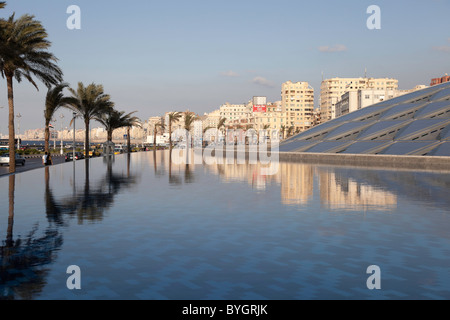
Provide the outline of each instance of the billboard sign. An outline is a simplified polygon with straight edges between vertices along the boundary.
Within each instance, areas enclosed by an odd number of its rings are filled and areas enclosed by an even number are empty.
[[[253,112],[267,112],[267,98],[265,97],[253,97]]]

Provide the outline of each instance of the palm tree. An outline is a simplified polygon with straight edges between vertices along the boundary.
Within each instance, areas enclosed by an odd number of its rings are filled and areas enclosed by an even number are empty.
[[[94,118],[104,126],[107,133],[107,140],[108,142],[112,142],[113,136],[113,132],[117,129],[123,127],[123,123],[122,118],[124,114],[124,112],[120,112],[112,108],[110,108],[99,116],[98,116]]]
[[[68,87],[68,83],[62,83],[57,85],[53,88],[49,89],[46,96],[45,105],[44,115],[45,121],[45,152],[49,152],[50,128],[50,123],[55,113],[58,109],[67,105],[71,102],[71,97],[64,97],[63,90]]]
[[[0,9],[2,9],[6,6],[6,2],[2,1],[0,3]]]
[[[193,122],[197,120],[198,118],[194,113],[190,112],[185,112],[184,127],[186,131],[186,148],[188,147],[188,143],[191,144],[191,142],[188,142],[188,138],[189,134],[187,134],[191,131],[193,123]]]
[[[6,77],[9,109],[9,148],[11,156],[15,153],[15,134],[14,111],[14,98],[13,79],[20,83],[23,78],[27,79],[38,91],[39,89],[33,78],[36,78],[42,82],[49,88],[53,85],[60,83],[63,79],[63,71],[56,65],[57,59],[53,54],[47,51],[52,44],[47,39],[47,32],[40,22],[34,19],[34,16],[24,15],[16,20],[14,14],[7,20],[1,20],[0,37],[0,73],[4,79]],[[10,172],[14,173],[16,169],[14,155],[10,159]]]
[[[129,153],[131,150],[131,141],[130,132],[132,127],[142,127],[142,125],[140,119],[137,117],[131,115],[137,111],[134,111],[124,116],[123,119],[124,126],[122,127],[127,127],[127,152]]]
[[[286,135],[284,135],[286,130],[286,126],[284,125],[281,126],[281,131],[280,129],[282,136],[282,140],[284,140],[285,136]]]
[[[87,155],[89,148],[89,129],[90,121],[101,117],[103,113],[109,112],[113,108],[114,104],[110,99],[110,96],[104,93],[103,86],[93,83],[85,87],[83,83],[79,82],[76,90],[68,88],[72,95],[72,98],[68,107],[78,114],[77,116],[83,118],[86,130],[85,135],[85,154]]]
[[[288,138],[292,135],[294,128],[294,126],[290,126],[287,130],[287,132],[286,137]]]
[[[172,124],[178,122],[182,116],[183,115],[179,112],[172,112],[170,113],[169,114],[168,122],[169,138],[169,148],[172,148]]]
[[[165,125],[164,124],[160,122],[160,123],[155,124],[154,129],[153,137],[154,139],[153,146],[155,151],[156,151],[156,147],[157,141],[156,143],[157,137],[156,137],[158,130],[159,127],[161,131],[165,129]]]
[[[225,131],[226,129],[225,123],[227,119],[225,118],[220,118],[217,126],[218,131],[220,131],[222,129]],[[225,135],[225,134],[224,132],[224,137]]]

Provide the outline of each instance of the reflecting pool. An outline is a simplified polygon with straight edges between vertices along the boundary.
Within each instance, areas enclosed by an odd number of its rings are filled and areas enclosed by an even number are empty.
[[[171,162],[167,152],[159,151],[79,161],[0,178],[0,299],[172,299],[254,300],[339,299],[450,299],[450,172],[420,172],[316,165],[280,162],[276,175],[263,176],[259,164],[176,165]],[[77,265],[81,271],[81,290],[69,290],[67,267]],[[367,268],[374,264],[381,270],[376,280],[382,289],[369,290],[368,283],[372,276]]]

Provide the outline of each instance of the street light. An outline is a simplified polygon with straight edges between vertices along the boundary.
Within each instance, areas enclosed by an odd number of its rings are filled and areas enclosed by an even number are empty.
[[[60,153],[62,156],[64,152],[63,151],[63,121],[64,115],[62,114],[60,115],[61,121],[61,142],[60,149]]]
[[[73,113],[73,162],[75,162],[75,141],[76,137],[75,132],[75,125],[76,115],[77,115],[74,111]]]
[[[15,116],[18,118],[18,130],[17,139],[18,137],[17,142],[17,148],[19,151],[20,147],[20,118],[22,117],[20,113]]]
[[[56,149],[56,141],[55,132],[55,128],[53,131],[54,148],[55,151]],[[53,117],[52,122],[55,124],[57,120],[54,118]],[[54,129],[54,126],[53,127]]]

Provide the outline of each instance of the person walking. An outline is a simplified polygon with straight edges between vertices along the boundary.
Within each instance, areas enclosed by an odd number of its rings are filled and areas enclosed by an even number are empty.
[[[49,153],[47,159],[46,166],[50,166],[53,165],[53,161],[52,158],[51,153]]]
[[[48,152],[45,152],[44,156],[42,158],[42,163],[45,167],[47,165],[48,159]]]

